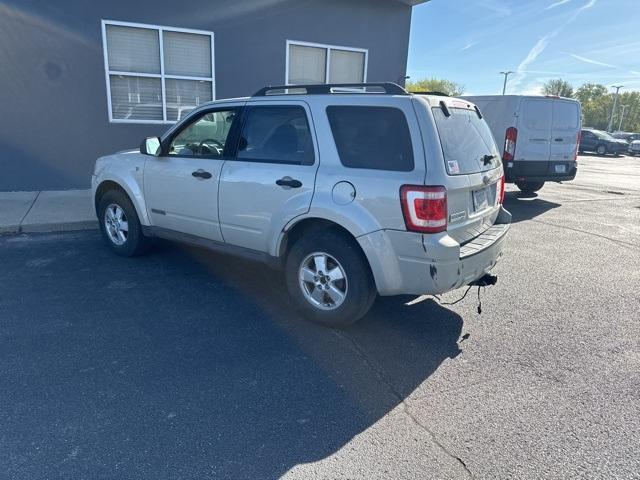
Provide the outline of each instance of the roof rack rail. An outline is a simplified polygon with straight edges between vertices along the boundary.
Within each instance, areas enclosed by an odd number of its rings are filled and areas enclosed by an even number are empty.
[[[254,97],[287,94],[303,94],[312,95],[338,93],[358,93],[355,89],[359,89],[376,88],[383,91],[362,91],[362,93],[371,94],[402,95],[408,95],[409,93],[399,85],[391,82],[380,82],[378,83],[346,83],[324,84],[313,84],[291,85],[268,86],[259,90],[252,95]],[[290,90],[296,90],[296,92],[290,92]],[[344,90],[336,92],[333,90]],[[304,90],[304,92],[298,91],[299,90]]]
[[[447,96],[445,97],[451,96],[446,93],[438,91],[411,91],[407,93],[413,94],[424,95],[443,96]]]

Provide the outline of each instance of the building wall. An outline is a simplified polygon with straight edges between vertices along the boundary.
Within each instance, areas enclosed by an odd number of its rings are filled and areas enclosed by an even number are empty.
[[[168,126],[109,123],[108,117],[100,19],[115,20],[212,31],[215,35],[215,65],[217,98],[249,95],[264,85],[285,83],[286,39],[364,48],[369,49],[367,81],[399,81],[405,74],[407,56],[411,8],[403,3],[390,0],[184,0],[180,2],[173,0],[113,0],[98,2],[83,0],[44,1],[38,0],[0,0],[0,123],[0,191],[87,188],[95,157],[116,151],[137,146],[145,136],[161,134]]]

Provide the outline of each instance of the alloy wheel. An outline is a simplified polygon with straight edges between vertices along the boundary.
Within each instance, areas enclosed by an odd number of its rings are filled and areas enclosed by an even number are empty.
[[[300,287],[306,300],[314,306],[322,310],[333,310],[339,307],[344,301],[347,295],[348,283],[346,274],[344,269],[338,261],[332,256],[324,252],[314,252],[307,256],[301,263],[298,274],[299,282]]]
[[[127,217],[122,207],[116,204],[109,204],[105,211],[104,218],[104,224],[106,232],[109,238],[115,245],[120,246],[125,244],[127,240],[129,228]]]

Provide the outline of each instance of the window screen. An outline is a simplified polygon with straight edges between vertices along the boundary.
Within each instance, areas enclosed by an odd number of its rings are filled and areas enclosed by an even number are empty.
[[[399,109],[390,107],[328,106],[327,114],[341,163],[346,167],[398,171],[411,171],[414,167],[413,152],[408,124],[404,113]]]
[[[272,106],[267,107],[252,107],[247,110],[244,124],[239,143],[237,155],[238,160],[274,163],[301,164],[310,165],[314,163],[314,156],[313,145],[306,114],[304,108],[296,106]]]
[[[330,83],[362,83],[364,79],[365,56],[364,52],[351,51],[332,49],[330,57]]]
[[[324,48],[320,48],[296,45],[291,45],[289,55],[289,83],[294,84],[314,84],[325,83],[326,73],[326,64],[327,50]]]
[[[348,49],[344,47],[335,47],[330,45],[312,44],[302,44],[291,42],[288,46],[288,67],[287,84],[323,84],[328,82],[333,83],[361,83],[366,80],[365,75],[367,59],[366,50],[358,49]]]
[[[128,24],[104,21],[105,61],[108,73],[107,88],[110,108],[109,117],[111,121],[142,122],[173,122],[184,117],[186,113],[203,103],[213,99],[214,67],[212,61],[213,35],[205,32],[195,33],[175,30],[170,28]]]

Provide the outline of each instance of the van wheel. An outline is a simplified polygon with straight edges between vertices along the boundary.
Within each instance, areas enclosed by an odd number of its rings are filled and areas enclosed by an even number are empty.
[[[143,254],[149,247],[150,239],[143,235],[140,222],[134,207],[127,195],[119,190],[112,190],[105,193],[100,199],[98,209],[98,216],[102,235],[108,245],[118,255],[129,257]]]
[[[598,145],[596,149],[596,153],[601,156],[603,156],[607,154],[607,150],[605,145]]]
[[[530,182],[522,181],[520,182],[516,182],[516,185],[523,193],[532,194],[540,190],[544,185],[545,181],[537,182]]]
[[[310,320],[328,327],[345,327],[354,323],[367,313],[376,297],[377,293],[368,264],[362,253],[354,243],[341,234],[330,231],[326,231],[318,235],[300,238],[292,247],[286,260],[285,273],[288,291],[299,309]]]

